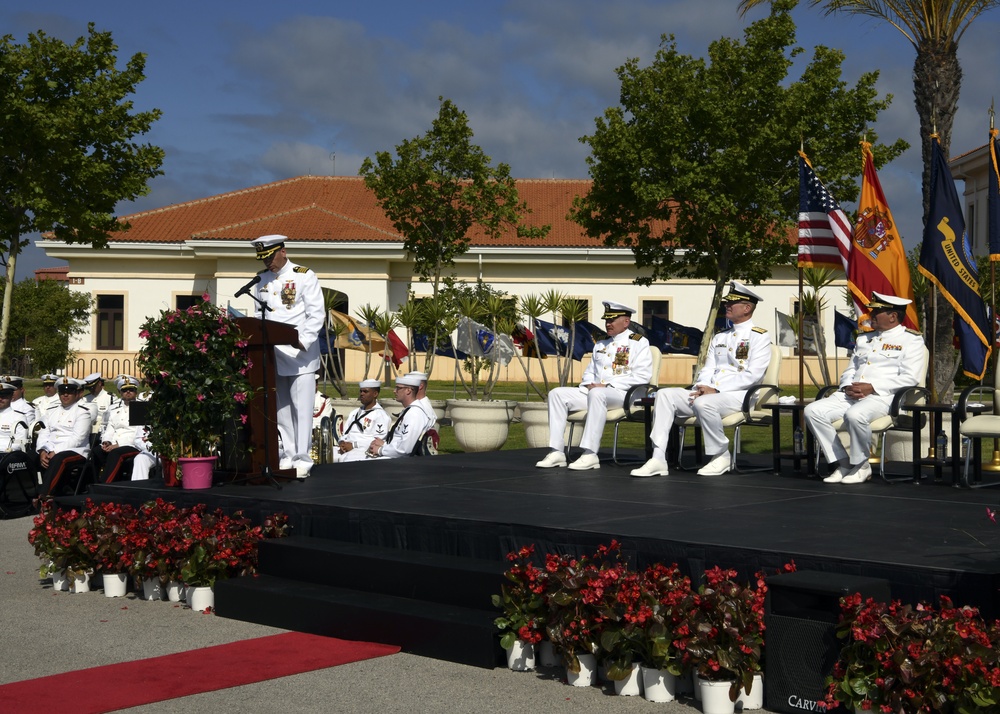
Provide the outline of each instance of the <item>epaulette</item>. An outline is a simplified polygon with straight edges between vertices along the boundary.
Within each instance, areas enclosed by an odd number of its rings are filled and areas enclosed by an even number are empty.
[[[906,332],[910,334],[921,336],[922,336],[922,332],[918,330],[915,330],[910,328],[906,328]]]
[[[760,334],[765,334],[767,333],[767,329],[762,327],[756,326],[752,328],[752,331],[757,333]]]
[[[634,341],[638,341],[642,339],[642,335],[638,333],[632,333],[629,338],[630,339]]]
[[[293,272],[300,273],[305,273],[309,272],[309,268],[302,266],[297,266],[293,268]]]

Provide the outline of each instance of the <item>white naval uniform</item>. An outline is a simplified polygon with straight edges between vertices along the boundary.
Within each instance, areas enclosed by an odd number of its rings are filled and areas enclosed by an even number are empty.
[[[827,398],[811,403],[804,411],[806,421],[823,450],[828,463],[849,461],[853,467],[870,458],[871,421],[888,414],[894,394],[907,387],[916,386],[923,380],[927,367],[927,358],[922,334],[898,325],[890,330],[870,332],[858,336],[856,347],[849,364],[840,378],[840,390]],[[843,391],[845,387],[856,382],[871,384],[876,392],[861,399],[849,399]],[[841,418],[850,437],[850,450],[845,449],[831,423]]]
[[[365,460],[367,449],[375,438],[385,439],[390,429],[391,417],[377,401],[367,410],[360,406],[352,411],[344,422],[344,434],[338,439],[338,443],[344,441],[350,442],[354,448],[344,453],[340,453],[339,449],[334,449],[334,463],[357,461]]]
[[[29,425],[36,421],[37,417],[35,408],[32,404],[28,402],[23,398],[11,401],[10,408],[21,415],[23,421]]]
[[[92,417],[92,429],[93,433],[101,433],[105,427],[107,423],[110,410],[118,400],[113,397],[106,389],[102,389],[96,396],[88,393],[78,403],[85,405],[91,411]]]
[[[401,412],[386,438],[386,442],[381,448],[381,454],[377,458],[396,458],[412,456],[414,450],[421,437],[429,427],[430,419],[424,409],[415,401]]]
[[[93,419],[91,410],[81,400],[66,406],[61,406],[60,410],[52,412],[53,415],[39,433],[36,447],[38,452],[45,451],[56,453],[64,451],[73,451],[85,457],[89,455],[90,449],[90,441]]]
[[[61,403],[58,394],[54,394],[50,396],[44,395],[38,397],[32,401],[35,411],[35,419],[44,422],[49,411],[61,407]]]
[[[135,439],[136,427],[129,425],[129,405],[119,398],[110,409],[108,413],[107,423],[102,433],[101,441],[120,446],[132,446]]]
[[[300,350],[291,345],[275,346],[277,425],[281,441],[281,453],[278,458],[311,464],[312,421],[315,398],[315,374],[320,364],[320,349],[318,335],[324,323],[324,302],[318,279],[313,271],[287,261],[277,273],[269,270],[260,271],[261,281],[256,288],[257,297],[272,309],[265,318],[290,325],[297,329],[299,342],[305,349]]]
[[[425,396],[425,397],[419,399],[414,402],[415,405],[420,407],[425,413],[429,420],[424,430],[426,431],[435,427],[436,426],[437,418],[433,407],[429,398]]]
[[[30,438],[29,426],[31,422],[26,422],[20,414],[9,406],[0,412],[0,454],[12,451],[24,451],[26,445]]]
[[[551,390],[548,395],[549,445],[552,450],[561,451],[565,448],[565,430],[568,413],[572,411],[588,410],[580,447],[596,454],[599,450],[609,408],[617,408],[623,406],[625,395],[631,386],[650,383],[652,376],[652,357],[648,340],[637,333],[627,329],[613,337],[596,342],[590,362],[584,372],[581,383],[578,387],[561,387]],[[587,384],[605,384],[605,388],[587,389]]]
[[[131,481],[148,480],[150,472],[157,460],[157,456],[150,451],[148,439],[148,427],[144,426],[135,426],[133,438],[129,444],[136,448],[139,452],[134,459],[131,477]]]
[[[670,431],[675,419],[696,416],[703,433],[703,442],[706,455],[713,457],[728,451],[729,443],[722,425],[722,417],[741,410],[747,391],[762,382],[771,359],[771,342],[766,329],[754,326],[752,320],[747,320],[713,336],[704,364],[691,388],[670,388],[658,390],[655,395],[653,424],[650,436],[655,447],[654,458],[664,459]],[[716,389],[717,393],[703,394],[692,401],[692,390],[699,385]]]

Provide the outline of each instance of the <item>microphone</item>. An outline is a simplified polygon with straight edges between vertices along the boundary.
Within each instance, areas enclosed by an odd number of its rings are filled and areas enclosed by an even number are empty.
[[[249,293],[251,289],[261,281],[261,275],[258,274],[238,291],[233,297],[236,298]]]

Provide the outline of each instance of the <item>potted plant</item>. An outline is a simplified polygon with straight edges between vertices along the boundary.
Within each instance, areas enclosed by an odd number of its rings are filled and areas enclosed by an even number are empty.
[[[501,587],[501,594],[491,596],[493,605],[501,609],[503,614],[493,622],[501,633],[500,645],[507,651],[509,668],[516,670],[528,670],[534,667],[534,646],[542,641],[546,619],[546,591],[548,576],[547,572],[535,566],[531,559],[535,549],[531,544],[507,555],[511,565],[504,575],[507,581]]]
[[[86,514],[74,508],[65,510],[59,509],[52,499],[40,502],[40,512],[34,519],[32,528],[29,532],[28,539],[43,562],[40,571],[40,578],[52,575],[54,589],[63,589],[60,584],[64,576],[72,592],[89,592],[89,578],[96,568],[96,548],[94,531]],[[93,506],[88,498],[85,504],[85,510]]]
[[[924,602],[913,607],[896,601],[885,605],[855,594],[841,599],[842,613],[837,635],[845,641],[840,658],[828,680],[827,704],[834,707],[838,702],[859,711],[877,711],[913,714],[920,712],[964,712],[996,710],[1000,702],[1000,630],[997,623],[986,624],[974,607],[955,608],[948,597],[942,597],[940,610]]]
[[[639,588],[641,595],[634,610],[637,627],[632,634],[634,651],[642,663],[641,669],[644,697],[651,701],[664,702],[673,700],[676,692],[676,677],[686,673],[682,665],[682,653],[678,646],[689,633],[685,620],[692,595],[690,578],[682,576],[676,564],[667,567],[661,564],[653,564],[642,573]]]
[[[208,293],[202,295],[202,302],[183,310],[162,311],[158,316],[148,318],[141,326],[140,336],[146,340],[137,357],[137,364],[151,387],[147,424],[153,449],[162,456],[180,462],[183,486],[191,488],[195,477],[188,464],[198,465],[201,475],[200,487],[211,486],[211,469],[218,455],[221,438],[231,420],[236,418],[245,423],[247,414],[239,414],[251,393],[251,386],[247,376],[249,368],[246,352],[247,341],[241,335],[237,324],[227,311],[211,303]],[[208,473],[208,483],[203,482],[206,469]]]
[[[136,509],[132,505],[109,502],[103,502],[89,505],[84,514],[90,522],[94,536],[93,549],[96,566],[102,574],[105,595],[109,597],[119,597],[125,595],[127,588],[127,577],[134,563],[135,552],[131,535],[135,530],[137,519]]]

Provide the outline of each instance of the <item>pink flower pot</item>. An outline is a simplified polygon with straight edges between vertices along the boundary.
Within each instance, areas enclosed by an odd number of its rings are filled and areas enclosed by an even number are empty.
[[[212,487],[212,477],[214,468],[217,461],[215,456],[209,457],[186,457],[178,459],[178,466],[181,472],[181,483],[183,489],[208,489]]]

